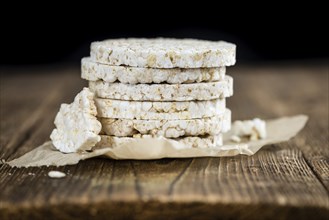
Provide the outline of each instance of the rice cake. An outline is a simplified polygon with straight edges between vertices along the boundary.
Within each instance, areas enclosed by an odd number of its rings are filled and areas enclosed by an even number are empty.
[[[224,80],[216,82],[199,83],[183,84],[137,84],[135,85],[119,83],[110,83],[102,81],[89,81],[89,88],[95,93],[97,97],[104,98],[121,100],[136,101],[180,101],[203,100],[221,99],[233,95],[233,79],[229,76],[225,76]]]
[[[97,112],[96,107],[93,100],[94,94],[90,92],[88,88],[84,88],[74,99],[73,103],[69,104],[62,104],[59,111],[56,116],[55,121],[56,128],[51,133],[50,137],[54,146],[60,151],[66,153],[70,153],[79,151],[90,150],[100,139],[99,134],[101,130],[101,123],[97,120],[96,116]]]
[[[117,66],[103,64],[97,63],[91,60],[92,59],[88,57],[81,60],[81,78],[91,81],[103,80],[103,81],[112,83],[114,82],[118,82],[130,84],[161,83],[175,84],[188,83],[210,82],[215,81],[219,81],[224,79],[226,69],[225,67],[209,68],[191,68],[185,69],[179,68],[165,69],[145,68],[139,67]]]
[[[213,67],[230,66],[235,64],[236,45],[222,41],[212,41],[189,39],[153,38],[155,39],[131,38],[126,39],[114,39],[95,42],[91,43],[91,55],[92,59],[98,62],[118,66],[122,65],[136,67],[167,68],[190,68]]]
[[[216,135],[225,132],[229,130],[231,125],[231,111],[228,109],[226,109],[225,113],[212,117],[199,119],[179,120],[150,120],[128,119],[99,118],[102,125],[102,132],[108,135],[123,137],[125,136],[129,137],[139,133],[145,135],[143,134],[147,134],[157,136],[161,136],[169,138],[175,138],[183,136]]]
[[[198,101],[166,102],[134,101],[127,101],[108,99],[99,98],[95,98],[95,103],[97,107],[98,114],[96,115],[99,117],[120,119],[141,119],[154,120],[164,119],[168,120],[181,119],[190,119],[210,117],[221,114],[225,111],[226,104],[225,103],[225,99],[217,99],[206,101]]]

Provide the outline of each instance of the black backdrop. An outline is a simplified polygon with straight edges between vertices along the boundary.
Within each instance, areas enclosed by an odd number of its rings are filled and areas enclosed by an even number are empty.
[[[187,37],[214,40],[225,40],[236,43],[238,47],[238,63],[292,60],[328,59],[328,54],[327,13],[323,7],[312,8],[309,4],[302,10],[299,5],[288,8],[282,5],[266,5],[262,9],[260,6],[241,9],[236,8],[240,3],[220,7],[200,2],[186,8],[182,6],[173,6],[168,2],[160,2],[152,9],[134,6],[129,3],[104,5],[98,5],[90,3],[84,5],[84,9],[66,6],[50,5],[42,9],[37,8],[18,11],[12,14],[2,16],[2,20],[0,64],[7,65],[46,64],[68,62],[78,65],[81,57],[88,55],[90,42],[107,38],[130,37],[173,37],[182,38]],[[17,15],[19,19],[10,19]]]

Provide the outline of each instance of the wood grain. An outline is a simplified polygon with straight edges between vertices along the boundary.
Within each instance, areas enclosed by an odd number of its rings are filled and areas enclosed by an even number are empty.
[[[88,218],[99,219],[108,218],[159,219],[176,218],[209,219],[253,219],[262,217],[268,219],[286,219],[290,218],[313,219],[326,219],[329,215],[329,177],[328,114],[328,67],[324,65],[310,66],[251,67],[232,68],[228,70],[235,80],[235,94],[227,103],[232,110],[234,119],[239,119],[255,117],[267,118],[304,113],[310,116],[310,120],[305,129],[294,139],[285,143],[267,146],[253,156],[242,156],[223,158],[168,159],[145,161],[118,161],[100,158],[91,159],[74,166],[31,168],[11,168],[5,165],[0,165],[0,219],[45,219],[73,219]],[[85,84],[79,77],[79,70],[70,68],[24,70],[1,70],[0,91],[1,119],[0,158],[8,160],[21,155],[47,140],[52,129],[54,117],[61,102],[71,102],[74,96]],[[47,176],[48,170],[59,170],[68,174],[65,179],[51,179]]]
[[[328,88],[329,80],[328,65],[321,68],[309,66],[301,68],[284,68],[246,69],[243,71],[248,74],[242,75],[236,79],[235,86],[242,89],[235,89],[236,93],[231,100],[233,105],[239,104],[239,100],[244,96],[248,103],[248,112],[243,111],[237,106],[234,113],[240,117],[251,118],[253,113],[261,112],[260,117],[277,117],[281,115],[291,115],[303,113],[310,117],[308,124],[301,134],[288,143],[280,145],[285,148],[297,148],[301,150],[308,164],[313,170],[325,187],[329,190],[329,146],[328,139],[329,109],[328,105],[329,101],[329,93]],[[250,84],[257,85],[257,89],[247,89]],[[248,79],[249,72],[257,76]],[[248,91],[243,93],[242,91]]]

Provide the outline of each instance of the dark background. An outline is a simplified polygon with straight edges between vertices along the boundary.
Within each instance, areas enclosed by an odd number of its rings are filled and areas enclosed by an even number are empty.
[[[19,11],[2,17],[2,27],[1,40],[2,44],[0,56],[0,65],[26,65],[68,63],[79,65],[80,59],[89,54],[89,46],[92,41],[110,38],[129,37],[171,37],[182,38],[186,37],[213,40],[225,40],[237,44],[237,59],[239,63],[254,63],[278,61],[298,61],[327,60],[328,56],[327,12],[319,5],[315,8],[307,4],[302,10],[300,4],[289,8],[285,5],[273,5],[269,4],[255,7],[249,4],[249,8],[236,7],[241,4],[237,2],[229,6],[210,5],[205,3],[191,4],[188,9],[177,5],[173,6],[168,2],[155,3],[153,10],[124,3],[120,5],[113,4],[108,6],[90,3],[85,5],[84,9],[73,7],[53,5],[49,5],[42,10],[37,8]],[[16,20],[10,19],[18,15]]]

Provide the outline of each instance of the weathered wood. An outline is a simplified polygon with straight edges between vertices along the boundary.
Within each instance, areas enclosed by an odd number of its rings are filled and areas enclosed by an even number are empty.
[[[305,130],[294,139],[286,143],[267,146],[252,157],[242,156],[225,158],[168,159],[147,161],[117,161],[100,158],[83,161],[76,166],[31,168],[17,169],[2,165],[0,169],[0,219],[30,218],[73,219],[82,217],[99,218],[115,217],[140,219],[169,218],[222,218],[253,219],[261,217],[272,219],[286,219],[291,217],[305,219],[315,218],[324,219],[329,216],[329,194],[328,99],[328,70],[326,66],[297,68],[271,68],[265,67],[257,68],[245,67],[228,69],[235,79],[235,93],[228,103],[233,112],[233,119],[239,119],[255,117],[267,118],[304,113],[310,115],[310,121]],[[79,79],[79,71],[75,69],[58,69],[46,74],[49,70],[45,69],[36,74],[32,71],[22,75],[1,75],[0,86],[1,121],[0,158],[8,160],[23,154],[49,138],[50,131],[53,127],[53,120],[61,102],[70,102],[85,83]],[[68,174],[65,179],[50,179],[47,175],[48,171],[53,169],[62,171]]]
[[[75,95],[86,83],[82,80],[78,80],[79,74],[75,68],[72,75],[72,69],[58,69],[30,70],[19,74],[14,72],[6,75],[5,71],[1,70],[0,90],[1,106],[0,114],[1,118],[1,133],[0,142],[1,146],[7,149],[0,151],[0,158],[8,160],[23,154],[38,145],[49,139],[49,133],[53,128],[53,122],[55,115],[59,108],[61,102],[71,102]],[[37,141],[29,143],[30,140]],[[38,138],[31,138],[32,135]]]
[[[302,68],[281,67],[271,68],[243,69],[246,74],[240,74],[235,81],[235,88],[240,88],[235,90],[235,94],[228,102],[235,106],[233,113],[241,118],[249,118],[259,114],[259,117],[277,117],[282,115],[307,114],[310,118],[306,128],[295,138],[289,142],[278,146],[284,148],[297,148],[301,150],[306,160],[325,187],[329,190],[329,145],[328,141],[329,137],[328,133],[329,119],[329,92],[328,65],[321,68],[306,66]],[[246,102],[244,108],[239,108],[240,104],[239,100]],[[249,85],[256,85],[251,89]],[[250,74],[255,75],[250,78]],[[248,111],[243,110],[248,109]]]

